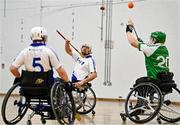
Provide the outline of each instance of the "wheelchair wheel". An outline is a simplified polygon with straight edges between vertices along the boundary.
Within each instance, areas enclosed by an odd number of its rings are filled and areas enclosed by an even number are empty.
[[[62,83],[58,82],[57,82],[52,86],[51,91],[51,104],[53,112],[57,120],[60,124],[73,124],[75,119],[75,114],[76,112],[75,105],[72,94],[71,92],[67,92],[64,88],[64,85]]]
[[[153,119],[158,113],[161,107],[162,103],[162,96],[161,92],[157,86],[151,83],[147,82],[143,83],[142,83],[133,88],[128,95],[125,104],[125,112],[127,117],[132,121],[136,123],[141,124],[145,123]]]
[[[80,114],[86,114],[92,111],[94,108],[96,104],[96,97],[95,93],[91,87],[87,87],[89,88],[86,88],[86,90],[80,91],[73,91],[73,96],[75,101],[76,107],[76,112]],[[95,112],[94,113],[95,115]]]
[[[19,92],[20,94],[20,89],[19,84],[21,83],[16,83],[18,84],[13,85],[9,90],[5,96],[2,104],[2,109],[1,109],[3,121],[7,124],[15,124],[17,123],[23,118],[27,111],[28,110],[26,99],[25,97],[20,95]]]
[[[180,121],[180,104],[179,106],[180,102],[180,90],[178,88],[174,88],[173,87],[172,92],[167,93],[164,95],[164,99],[160,112],[160,118],[165,121],[170,122],[176,122]]]

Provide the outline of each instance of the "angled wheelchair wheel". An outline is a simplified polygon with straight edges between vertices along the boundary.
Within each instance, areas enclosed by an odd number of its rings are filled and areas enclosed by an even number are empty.
[[[9,90],[5,96],[2,104],[2,108],[1,110],[3,121],[7,124],[15,124],[17,123],[23,118],[27,111],[28,110],[26,99],[24,96],[20,95],[20,89],[19,84],[21,83],[16,83],[18,84],[13,85]]]
[[[148,122],[154,118],[158,113],[161,107],[162,101],[162,94],[158,87],[155,85],[151,83],[147,82],[143,83],[142,83],[133,88],[128,95],[125,104],[125,112],[127,117],[132,121],[136,123],[141,124]]]
[[[172,91],[168,93],[165,93],[163,102],[160,112],[160,118],[165,121],[170,122],[176,122],[180,121],[180,90],[177,88],[172,88]]]
[[[94,112],[91,113],[95,114],[95,112],[92,110],[95,108],[96,102],[96,97],[95,93],[91,87],[87,87],[85,90],[79,91],[73,91],[73,96],[75,101],[76,107],[77,112],[76,110],[76,112],[80,114],[86,114],[92,111]]]
[[[51,91],[51,104],[53,112],[57,120],[60,124],[73,124],[75,119],[75,114],[76,112],[75,105],[72,94],[71,92],[67,92],[64,88],[64,87],[63,83],[57,82],[52,86]]]

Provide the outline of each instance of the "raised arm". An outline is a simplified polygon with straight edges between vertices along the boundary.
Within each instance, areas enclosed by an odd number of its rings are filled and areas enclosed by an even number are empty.
[[[65,50],[67,53],[68,54],[71,56],[72,56],[72,50],[70,46],[70,42],[71,41],[67,40],[65,42]]]
[[[132,34],[134,24],[133,24],[132,20],[129,19],[128,24],[126,28],[126,33],[128,41],[133,47],[138,48],[138,45],[139,43],[137,39],[133,34],[133,32]]]
[[[129,42],[131,45],[132,46],[136,48],[138,48],[138,43],[139,43],[137,39],[136,40],[135,36],[130,32],[125,33],[127,34],[127,38]]]

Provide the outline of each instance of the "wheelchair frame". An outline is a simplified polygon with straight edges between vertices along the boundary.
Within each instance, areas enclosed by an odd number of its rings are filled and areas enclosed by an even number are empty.
[[[44,95],[45,94],[38,96],[31,96],[23,95],[21,84],[23,83],[19,82],[13,85],[9,90],[5,96],[2,104],[2,108],[1,110],[3,121],[7,124],[17,124],[25,115],[28,109],[32,109],[32,113],[28,116],[27,125],[31,125],[31,118],[36,114],[41,116],[41,120],[42,124],[46,124],[46,120],[54,120],[56,119],[59,123],[60,124],[72,124],[74,123],[76,110],[74,100],[71,91],[69,91],[65,90],[64,86],[65,82],[64,84],[63,82],[59,80],[54,82],[49,91]],[[12,108],[18,108],[14,112],[13,114],[9,109],[8,105],[12,103]],[[13,116],[13,119],[8,117],[12,117],[8,115],[8,111],[12,113],[11,115],[15,114],[17,116]],[[17,99],[12,100],[14,99],[13,98],[19,98]]]
[[[178,109],[172,109],[174,108],[170,105],[174,105],[174,102],[173,102],[169,99],[164,98],[169,94],[175,93],[176,91],[176,94],[180,95],[180,90],[177,88],[175,83],[168,83],[166,84],[171,86],[170,90],[166,91],[160,90],[159,86],[156,85],[156,84],[148,82],[143,82],[132,88],[128,95],[126,99],[125,106],[125,113],[120,113],[120,115],[123,121],[125,122],[127,117],[132,121],[139,124],[147,123],[148,122],[155,118],[157,115],[157,121],[160,125],[161,123],[161,119],[167,122],[169,122],[171,123],[180,121],[180,109],[179,111],[175,111]],[[169,114],[169,115],[171,114],[167,112],[176,113],[176,115],[168,116],[166,115]]]
[[[91,112],[92,110],[92,115],[95,115],[95,113],[94,109],[96,105],[96,95],[91,86],[91,83],[86,83],[88,84],[82,87],[84,88],[80,89],[75,88],[72,92],[74,99],[76,107],[76,112],[80,114],[87,114]]]

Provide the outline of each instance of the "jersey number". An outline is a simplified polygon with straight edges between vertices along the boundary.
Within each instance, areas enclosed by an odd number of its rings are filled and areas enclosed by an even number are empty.
[[[160,61],[158,64],[159,67],[165,68],[169,66],[169,57],[158,56],[157,59],[157,61]]]
[[[34,68],[39,67],[41,72],[44,72],[44,70],[43,66],[39,63],[41,60],[41,58],[33,58],[33,66]]]

